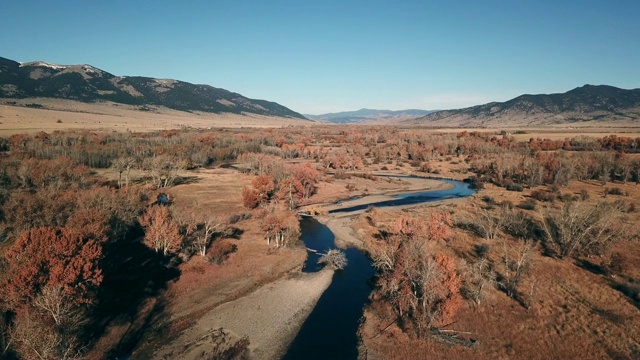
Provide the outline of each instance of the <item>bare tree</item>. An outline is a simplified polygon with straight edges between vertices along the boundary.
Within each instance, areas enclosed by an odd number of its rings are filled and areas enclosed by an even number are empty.
[[[337,249],[331,249],[322,255],[318,261],[318,264],[325,264],[334,270],[341,270],[345,268],[347,264],[347,259],[344,253]]]
[[[496,274],[492,268],[491,263],[488,259],[483,257],[471,264],[467,264],[464,276],[464,284],[463,288],[465,296],[474,301],[478,306],[487,296],[487,290],[493,287],[496,282]]]
[[[570,256],[578,252],[588,255],[593,254],[599,254],[613,242],[623,237],[625,226],[621,226],[620,222],[624,214],[619,208],[612,204],[601,202],[594,206],[582,201],[565,202],[559,212],[547,208],[542,215],[542,227],[546,236],[546,244],[560,257]]]
[[[118,174],[118,188],[122,188],[123,186],[122,178],[124,173],[125,179],[125,186],[128,186],[129,182],[129,176],[131,168],[134,166],[135,162],[134,158],[126,157],[122,157],[115,159],[112,163],[112,168],[115,169]]]
[[[458,222],[459,227],[460,226],[469,228],[478,234],[488,240],[491,240],[497,237],[503,229],[512,210],[503,205],[497,211],[493,211],[490,209],[481,208],[472,215],[463,216]]]
[[[53,360],[56,359],[73,359],[80,358],[80,348],[76,337],[72,331],[64,332],[58,331],[53,327],[39,320],[37,316],[31,311],[27,309],[20,309],[16,316],[15,327],[12,333],[12,339],[15,343],[15,349],[20,356],[26,359]]]
[[[514,298],[517,296],[518,287],[521,282],[530,269],[531,261],[531,251],[533,247],[533,243],[530,241],[522,241],[516,246],[508,245],[506,240],[503,239],[503,255],[501,260],[502,273],[498,281],[498,285],[503,289],[508,296]]]
[[[210,216],[204,216],[206,217],[199,222],[199,230],[196,236],[194,243],[197,248],[198,252],[201,256],[206,256],[206,252],[208,248],[212,241],[214,233],[221,229],[223,223],[218,217]]]
[[[77,329],[86,321],[84,309],[80,306],[76,305],[71,297],[63,292],[62,286],[47,285],[42,290],[40,294],[33,300],[33,305],[47,314],[51,316],[57,326],[63,326],[66,330]]]
[[[180,161],[176,157],[164,155],[160,155],[153,158],[146,158],[143,164],[143,168],[148,172],[152,179],[153,184],[158,188],[165,188],[173,185],[179,170],[184,167],[184,163]]]

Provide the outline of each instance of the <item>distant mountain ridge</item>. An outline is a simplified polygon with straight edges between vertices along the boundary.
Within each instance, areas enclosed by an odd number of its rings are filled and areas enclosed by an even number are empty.
[[[531,95],[522,95],[505,102],[494,102],[462,109],[438,111],[419,118],[407,121],[404,123],[431,126],[458,126],[469,127],[492,126],[515,126],[560,124],[590,121],[629,121],[634,122],[640,120],[640,89],[627,90],[605,85],[585,85],[564,93]]]
[[[407,119],[430,114],[432,111],[416,109],[399,110],[395,111],[389,110],[379,110],[362,108],[361,110],[341,112],[322,114],[318,115],[304,114],[304,116],[310,119],[334,123],[361,123],[376,120]]]
[[[116,76],[90,65],[59,65],[40,61],[23,63],[0,57],[0,98],[18,98],[41,97],[75,100],[84,102],[107,101],[144,107],[151,105],[160,106],[183,111],[197,111],[219,113],[225,112],[238,114],[244,113],[305,119],[303,115],[274,102],[263,100],[250,99],[237,93],[207,85],[198,85],[171,79],[160,79],[136,76]]]

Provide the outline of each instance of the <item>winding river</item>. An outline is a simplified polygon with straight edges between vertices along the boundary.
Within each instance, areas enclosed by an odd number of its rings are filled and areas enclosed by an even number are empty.
[[[302,326],[283,359],[358,359],[358,341],[357,332],[364,307],[372,290],[371,282],[375,273],[370,260],[366,255],[354,248],[344,249],[348,262],[347,268],[335,272],[331,285],[322,295],[312,312]],[[351,212],[365,209],[370,206],[383,207],[419,204],[472,195],[474,191],[465,183],[449,180],[441,180],[453,185],[452,189],[408,193],[395,195],[393,199],[371,204],[352,206],[348,206],[348,201],[344,202],[343,207],[329,212],[334,213]],[[328,227],[311,218],[302,218],[301,223],[301,238],[307,248],[320,252],[335,248],[334,235]],[[316,272],[322,268],[316,263],[320,255],[310,251],[303,272]]]

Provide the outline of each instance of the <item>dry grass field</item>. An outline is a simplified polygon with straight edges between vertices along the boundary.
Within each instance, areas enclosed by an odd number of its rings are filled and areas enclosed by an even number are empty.
[[[150,131],[187,128],[205,129],[218,128],[265,128],[297,126],[324,126],[328,124],[304,120],[248,114],[241,115],[228,113],[219,114],[179,111],[162,107],[150,107],[144,112],[139,107],[108,102],[94,103],[86,103],[75,101],[44,98],[30,99],[0,99],[0,136],[6,136],[18,133],[34,133],[42,131],[47,132],[69,130],[115,131],[146,132]],[[492,132],[503,130],[510,133],[518,140],[526,140],[539,137],[554,140],[559,140],[583,135],[597,137],[613,134],[632,137],[640,137],[640,125],[635,123],[605,122],[591,122],[569,125],[553,125],[541,127],[518,127],[508,126],[483,129],[471,128],[420,128],[419,132],[448,132],[469,131]],[[358,126],[366,126],[403,125],[394,120],[390,122],[374,121]]]
[[[601,359],[631,359],[640,357],[640,315],[638,305],[621,291],[620,286],[626,281],[640,278],[640,248],[634,239],[617,243],[608,251],[626,254],[624,274],[613,276],[604,274],[601,265],[607,258],[599,257],[556,259],[546,255],[538,243],[531,255],[531,265],[521,286],[528,305],[524,306],[496,288],[491,288],[482,302],[478,305],[466,300],[454,320],[445,330],[460,332],[462,337],[477,340],[479,345],[472,348],[448,345],[436,339],[417,339],[409,336],[396,325],[387,326],[393,322],[393,318],[380,317],[380,311],[374,307],[367,307],[361,333],[364,344],[361,351],[369,359],[403,359],[430,358],[436,354],[438,359],[573,359],[578,358]],[[543,186],[516,193],[488,184],[484,190],[469,198],[441,203],[381,210],[381,217],[388,223],[401,216],[407,215],[421,217],[433,211],[452,213],[454,220],[466,214],[471,216],[487,206],[486,200],[490,198],[497,204],[505,203],[518,204],[530,199],[532,191],[546,188]],[[487,257],[492,264],[500,264],[504,244],[517,247],[517,240],[501,237],[491,240],[486,240],[456,227],[453,237],[444,245],[438,246],[438,250],[459,260],[459,273],[465,274],[468,265],[478,260],[474,250],[479,244],[489,248]],[[589,194],[588,204],[594,204],[601,200],[622,201],[635,208],[640,204],[640,186],[633,183],[607,183],[607,187],[616,186],[626,195],[619,196],[605,195],[604,186],[597,181],[574,181],[562,189],[562,193],[577,195],[585,191]],[[560,208],[561,202],[547,203],[539,202],[534,210],[523,210],[534,218],[539,217],[545,207]],[[358,234],[361,240],[368,231],[366,221],[351,221],[352,234]],[[639,224],[640,214],[636,211],[630,214],[629,224]],[[446,173],[458,166],[443,161],[439,166]]]
[[[153,108],[148,111],[141,111],[135,106],[112,103],[85,103],[67,100],[59,100],[39,98],[25,100],[5,99],[0,100],[0,136],[6,136],[18,133],[34,133],[42,131],[49,132],[61,130],[122,131],[142,132],[186,128],[199,128],[203,129],[216,128],[264,127],[307,126],[314,122],[298,119],[280,118],[249,114],[245,115],[231,114],[217,114],[179,111],[161,107]],[[41,107],[35,108],[25,106],[38,103]]]

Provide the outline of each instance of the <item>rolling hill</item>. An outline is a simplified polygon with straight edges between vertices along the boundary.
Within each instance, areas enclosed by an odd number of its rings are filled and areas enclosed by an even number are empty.
[[[250,99],[237,93],[207,85],[198,85],[171,79],[160,79],[136,76],[116,76],[90,65],[59,65],[40,61],[23,63],[0,57],[0,98],[52,98],[90,102],[109,101],[117,103],[140,106],[140,110],[147,110],[149,106],[161,106],[182,111],[195,111],[215,113],[253,114],[304,119],[304,116],[281,105],[270,101]]]
[[[605,85],[585,85],[564,93],[532,95],[522,95],[505,102],[496,102],[455,110],[438,111],[419,118],[405,121],[404,124],[444,127],[494,127],[517,126],[530,126],[564,124],[615,122],[621,124],[640,124],[640,89],[627,90]]]

